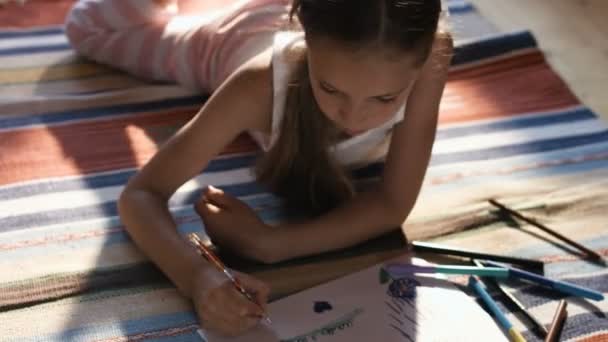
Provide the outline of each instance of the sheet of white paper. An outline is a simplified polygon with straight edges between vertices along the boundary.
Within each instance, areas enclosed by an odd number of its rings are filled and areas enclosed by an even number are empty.
[[[349,341],[400,341],[508,341],[493,319],[473,300],[446,280],[428,276],[420,276],[391,279],[383,284],[380,280],[381,264],[307,290],[275,302],[269,304],[269,315],[273,322],[271,326],[261,324],[250,332],[237,338],[229,338],[221,337],[209,332],[205,332],[208,342],[233,342],[266,341],[270,342]],[[410,262],[401,258],[389,261]],[[418,259],[415,263],[422,263]]]

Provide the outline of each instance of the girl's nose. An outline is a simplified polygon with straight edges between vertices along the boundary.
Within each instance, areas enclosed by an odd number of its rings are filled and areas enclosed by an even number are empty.
[[[349,123],[356,122],[357,120],[358,114],[360,110],[360,106],[353,103],[353,102],[349,101],[345,101],[342,105],[339,110],[339,115],[341,120],[345,123]]]

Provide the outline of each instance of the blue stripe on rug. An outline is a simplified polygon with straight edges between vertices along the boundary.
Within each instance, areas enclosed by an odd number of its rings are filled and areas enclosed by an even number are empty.
[[[521,31],[511,33],[496,35],[469,42],[456,46],[454,50],[454,55],[452,59],[452,65],[460,65],[513,52],[517,50],[537,47],[536,40],[530,31]]]
[[[545,176],[549,174],[545,171],[555,172],[561,167],[568,165],[582,164],[596,160],[608,160],[608,141],[598,143],[537,153],[512,156],[505,158],[492,159],[485,161],[477,161],[454,164],[448,164],[430,167],[427,172],[428,177],[450,177],[456,175],[464,176],[485,175],[491,177],[502,175],[508,178],[509,174],[532,172],[538,171],[538,176]]]
[[[44,194],[90,189],[94,189],[122,185],[126,184],[129,178],[137,172],[133,169],[126,171],[115,172],[89,176],[78,178],[69,178],[65,180],[53,180],[0,188],[0,200],[8,200],[21,198]]]
[[[466,191],[478,191],[481,195],[483,192],[483,184],[492,184],[501,182],[506,183],[512,181],[522,181],[529,182],[534,179],[555,176],[565,176],[590,172],[608,170],[608,159],[595,160],[572,163],[567,163],[555,166],[549,166],[514,172],[507,174],[492,174],[466,175],[459,179],[455,179],[442,183],[433,185],[432,190],[435,194],[454,192],[462,192],[462,189],[469,189]]]
[[[54,44],[42,46],[35,46],[14,48],[0,49],[0,56],[23,55],[38,53],[51,52],[67,50],[71,50],[71,45],[64,43],[60,44]]]
[[[491,148],[458,152],[438,154],[434,154],[429,165],[434,166],[460,162],[488,160],[496,158],[501,158],[556,150],[563,149],[595,143],[608,141],[608,130],[597,133],[585,134],[574,136],[542,140],[529,143],[518,144]]]
[[[23,341],[87,341],[113,338],[117,336],[123,336],[134,335],[154,331],[168,329],[175,327],[182,327],[198,323],[198,319],[193,311],[187,311],[168,314],[157,315],[139,319],[114,322],[104,324],[102,323],[96,325],[86,326],[74,329],[67,330],[62,332],[44,336],[37,336],[31,339],[23,339]]]
[[[83,221],[98,218],[118,216],[116,201],[110,201],[108,202],[87,206],[72,208],[59,209],[41,212],[30,213],[21,215],[8,216],[0,218],[0,233],[36,227],[40,227],[53,224]],[[246,182],[222,186],[222,189],[233,196],[241,197],[264,194],[264,189],[256,182]],[[169,203],[169,207],[180,207],[194,204],[200,196],[202,189],[197,189],[190,192],[174,194]]]
[[[481,122],[483,123],[474,122],[470,124],[460,125],[450,127],[449,124],[446,128],[439,127],[436,136],[436,140],[455,138],[475,134],[489,133],[526,128],[530,128],[589,120],[599,118],[588,108],[582,107],[564,110],[560,110],[548,113],[538,114],[527,114],[523,113],[506,119],[499,120],[492,122]],[[604,124],[598,120],[598,125]]]
[[[51,35],[64,34],[63,26],[51,26],[51,27],[40,29],[41,28],[18,30],[14,30],[0,31],[0,39],[24,38],[31,37],[46,36]]]
[[[458,2],[456,3],[449,3],[448,6],[448,13],[451,15],[455,15],[468,13],[476,11],[475,7],[471,4],[467,2]]]

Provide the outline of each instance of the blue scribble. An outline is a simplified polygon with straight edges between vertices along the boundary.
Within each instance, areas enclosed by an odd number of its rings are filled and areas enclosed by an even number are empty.
[[[385,304],[391,309],[398,315],[401,314],[402,310],[398,310],[395,306],[390,304],[389,302],[385,301]]]
[[[404,337],[410,341],[414,341],[411,336],[402,329],[398,327],[393,324],[390,324],[388,325],[397,331]]]

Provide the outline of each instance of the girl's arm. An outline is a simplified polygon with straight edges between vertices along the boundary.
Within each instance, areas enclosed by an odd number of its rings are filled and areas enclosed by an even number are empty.
[[[274,261],[278,261],[350,246],[381,234],[401,225],[410,213],[417,199],[429,161],[436,130],[439,105],[445,84],[452,52],[452,39],[439,38],[434,47],[432,57],[428,59],[409,97],[404,120],[395,127],[392,138],[381,183],[375,190],[358,194],[351,201],[327,214],[307,222],[288,224],[277,231],[273,245],[278,246]],[[279,246],[289,246],[284,249]]]
[[[119,200],[120,215],[129,233],[141,250],[174,282],[184,295],[191,297],[193,292],[192,283],[197,270],[206,265],[201,258],[177,233],[176,225],[169,212],[167,203],[172,194],[184,183],[204,169],[208,162],[239,134],[244,130],[253,129],[263,131],[268,124],[272,96],[270,71],[266,68],[245,68],[235,73],[207,102],[198,114],[172,137],[155,155],[128,183]]]

